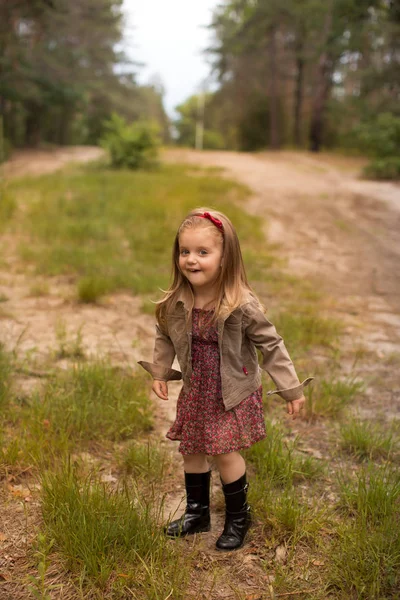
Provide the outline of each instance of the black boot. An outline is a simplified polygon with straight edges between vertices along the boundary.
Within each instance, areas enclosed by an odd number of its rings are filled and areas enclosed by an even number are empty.
[[[246,473],[243,476],[234,482],[227,484],[223,484],[223,491],[225,496],[226,510],[225,526],[222,534],[218,539],[216,543],[217,549],[224,550],[234,550],[242,546],[247,532],[251,524],[251,518],[250,507],[247,503],[247,495],[248,485],[246,482]]]
[[[185,512],[179,519],[171,522],[165,530],[166,535],[172,537],[179,537],[200,532],[205,532],[210,530],[210,512],[209,508],[210,500],[210,485],[211,471],[204,473],[185,473],[185,483],[187,498],[187,504]]]

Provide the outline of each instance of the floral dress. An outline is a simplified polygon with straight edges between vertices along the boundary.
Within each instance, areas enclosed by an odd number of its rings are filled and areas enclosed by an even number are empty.
[[[186,392],[182,389],[178,398],[176,419],[167,434],[168,439],[180,441],[179,451],[185,455],[202,453],[209,455],[215,455],[233,452],[250,446],[265,437],[266,433],[262,402],[262,387],[258,389],[242,401],[238,406],[226,411],[222,398],[220,370],[220,359],[217,326],[206,325],[212,315],[211,311],[205,311],[194,308],[192,318],[192,370],[190,390]]]

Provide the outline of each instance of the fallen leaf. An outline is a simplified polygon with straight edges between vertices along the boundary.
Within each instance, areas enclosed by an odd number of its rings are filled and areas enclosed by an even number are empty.
[[[286,559],[287,553],[286,546],[283,544],[282,544],[276,548],[275,555],[275,561],[279,563],[284,563]]]

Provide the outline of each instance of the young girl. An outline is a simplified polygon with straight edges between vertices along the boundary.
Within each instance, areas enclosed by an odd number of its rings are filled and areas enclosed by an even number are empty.
[[[287,412],[296,419],[305,402],[303,390],[312,377],[300,383],[282,339],[265,316],[260,303],[248,284],[237,234],[231,222],[223,213],[201,208],[192,211],[179,226],[173,249],[173,283],[158,304],[156,314],[157,323],[153,363],[139,362],[153,377],[153,390],[160,399],[168,400],[168,381],[183,379],[183,386],[178,399],[176,420],[166,435],[170,440],[180,440],[179,450],[183,456],[187,504],[185,513],[166,528],[166,535],[176,537],[210,530],[210,472],[207,456],[213,456],[220,474],[226,505],[225,527],[216,544],[219,550],[233,550],[242,546],[251,522],[250,509],[247,500],[246,466],[240,451],[265,437],[260,370],[256,349],[261,351],[263,369],[269,373],[277,388],[274,392],[287,401]],[[171,368],[176,355],[182,372]]]

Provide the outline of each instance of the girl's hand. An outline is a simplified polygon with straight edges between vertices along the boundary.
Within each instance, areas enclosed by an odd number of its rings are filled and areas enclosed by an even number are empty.
[[[288,402],[287,403],[287,410],[288,414],[292,416],[293,419],[296,419],[300,414],[301,409],[304,408],[305,403],[306,399],[305,400],[304,394],[301,398]]]
[[[168,400],[168,387],[167,382],[159,380],[154,380],[153,383],[152,390],[159,398],[164,400]]]

